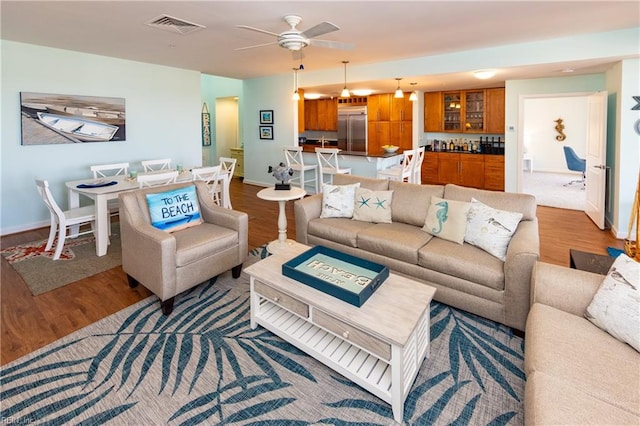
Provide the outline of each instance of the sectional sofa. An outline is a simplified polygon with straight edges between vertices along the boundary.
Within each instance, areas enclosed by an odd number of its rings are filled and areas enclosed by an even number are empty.
[[[442,302],[520,330],[524,330],[530,303],[530,286],[532,269],[539,256],[539,238],[535,199],[532,195],[488,191],[452,185],[421,185],[349,175],[335,175],[333,185],[346,185],[359,182],[361,187],[377,191],[393,190],[391,207],[392,223],[375,223],[343,218],[321,218],[323,194],[318,194],[296,201],[294,205],[297,242],[309,245],[322,245],[386,265],[395,273],[413,278],[418,282],[430,285],[437,289],[435,299]],[[469,202],[474,198],[494,208],[522,214],[522,218],[510,241],[504,261],[471,244],[460,244],[436,237],[422,230],[432,196],[452,200]]]
[[[525,393],[525,424],[532,425],[640,425],[640,354],[631,346],[613,337],[585,318],[585,313],[605,276],[574,269],[538,262],[534,268],[532,287],[532,305],[526,327],[525,352],[525,371],[527,378]]]

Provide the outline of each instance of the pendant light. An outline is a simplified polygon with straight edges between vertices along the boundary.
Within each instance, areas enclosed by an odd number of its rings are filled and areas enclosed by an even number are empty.
[[[403,98],[404,96],[404,94],[400,88],[399,84],[402,79],[400,78],[396,78],[397,82],[397,88],[394,95],[394,98]]]
[[[342,61],[342,62],[344,65],[344,87],[341,93],[340,97],[346,98],[350,97],[350,93],[348,89],[347,88],[347,80],[346,73],[347,63],[348,65],[349,61]]]
[[[300,99],[300,96],[298,90],[298,72],[299,68],[293,68],[294,74],[294,92],[292,96],[292,100],[297,101],[301,100]]]
[[[413,89],[410,95],[409,100],[413,102],[418,100],[418,97],[417,92],[415,89],[415,85],[417,85],[416,81],[409,84],[413,87]]]

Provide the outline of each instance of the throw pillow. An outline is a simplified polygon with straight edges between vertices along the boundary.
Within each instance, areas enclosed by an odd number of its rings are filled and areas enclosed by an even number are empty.
[[[585,317],[597,326],[610,334],[614,337],[632,346],[636,351],[640,352],[640,264],[623,253],[617,257],[585,312]]]
[[[470,203],[460,201],[443,199],[432,195],[424,226],[422,230],[435,236],[440,238],[461,244],[463,244],[467,223],[467,217],[470,207]]]
[[[322,194],[323,192],[322,208],[320,218],[352,218],[353,214],[355,197],[355,190],[360,186],[360,182],[355,184],[343,185],[337,185],[323,184]]]
[[[356,188],[355,195],[355,203],[353,215],[353,219],[361,221],[379,223],[391,223],[391,208],[393,191],[374,191],[364,188]]]
[[[203,222],[199,210],[199,205],[195,185],[184,187],[160,193],[147,194],[146,197],[152,225],[157,228],[168,232],[172,232],[201,224]]]
[[[512,212],[496,209],[484,204],[476,199],[472,198],[470,211],[468,217],[467,227],[464,239],[467,242],[482,249],[505,262],[507,249],[511,239],[517,228],[519,223],[523,217],[522,213]]]

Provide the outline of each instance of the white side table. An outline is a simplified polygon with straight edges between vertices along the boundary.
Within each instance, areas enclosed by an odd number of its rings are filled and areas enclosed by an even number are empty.
[[[279,204],[278,229],[278,239],[268,243],[267,250],[273,254],[295,243],[295,240],[287,240],[287,221],[285,209],[287,201],[294,200],[302,198],[306,195],[306,191],[300,188],[292,187],[288,190],[276,190],[273,188],[267,188],[260,190],[257,194],[258,198],[270,201],[277,201]]]

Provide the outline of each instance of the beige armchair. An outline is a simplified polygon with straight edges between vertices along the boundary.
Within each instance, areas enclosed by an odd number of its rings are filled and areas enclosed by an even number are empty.
[[[205,182],[187,182],[176,184],[137,190],[120,194],[120,224],[122,247],[122,267],[128,278],[130,286],[135,287],[139,282],[160,298],[162,311],[166,316],[172,312],[175,296],[207,280],[213,283],[219,274],[230,269],[234,278],[238,278],[248,254],[248,217],[246,213],[224,208],[214,205]],[[203,224],[170,233],[156,228],[152,225],[145,194],[158,193],[195,184]]]

